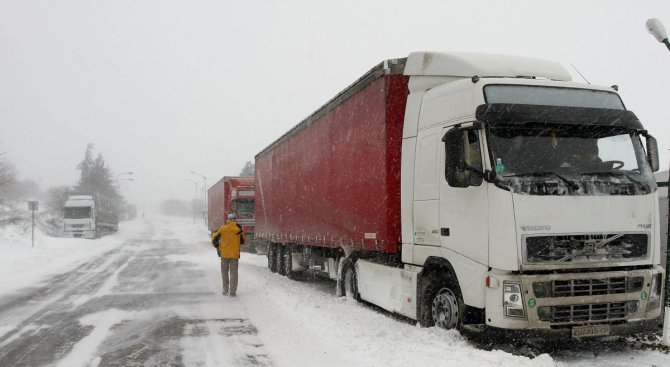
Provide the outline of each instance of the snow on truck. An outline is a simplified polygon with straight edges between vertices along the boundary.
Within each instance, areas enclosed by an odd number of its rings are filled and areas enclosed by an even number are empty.
[[[212,234],[223,224],[225,224],[228,214],[235,213],[237,223],[242,227],[245,234],[245,244],[242,246],[247,250],[254,249],[253,243],[255,223],[254,216],[254,204],[255,200],[254,177],[239,177],[225,176],[220,180],[208,189],[208,228]]]
[[[406,58],[383,61],[256,156],[256,238],[268,244],[268,268],[291,278],[308,269],[320,271],[337,280],[337,291],[419,321],[420,325],[481,331],[498,331],[548,337],[582,337],[623,334],[658,328],[664,271],[661,265],[657,186],[652,171],[658,170],[657,145],[633,112],[627,110],[615,88],[572,82],[569,74],[559,63],[520,57],[478,54],[417,52]]]
[[[93,194],[91,195],[75,195],[69,196],[64,205],[63,233],[65,237],[97,238],[103,235],[112,233],[118,231],[118,216],[112,200],[100,194]]]

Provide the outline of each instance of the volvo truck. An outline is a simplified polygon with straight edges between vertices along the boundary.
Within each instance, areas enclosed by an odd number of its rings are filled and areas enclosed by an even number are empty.
[[[413,52],[406,58],[384,60],[255,156],[256,238],[268,245],[268,268],[292,278],[311,268],[337,280],[337,293],[359,299],[418,321],[422,325],[464,329],[477,332],[494,331],[563,338],[579,338],[633,333],[658,328],[664,277],[660,247],[658,192],[653,172],[658,170],[657,142],[619,96],[616,87],[577,83],[559,63],[522,57],[466,53]]]

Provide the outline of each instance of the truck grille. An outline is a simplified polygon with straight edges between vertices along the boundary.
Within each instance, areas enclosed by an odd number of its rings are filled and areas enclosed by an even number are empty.
[[[540,236],[530,236],[524,238],[524,254],[526,263],[573,263],[605,261],[630,261],[648,258],[648,234],[594,234],[589,235]]]
[[[555,323],[567,323],[582,322],[603,321],[621,319],[632,313],[636,312],[639,306],[639,301],[628,301],[622,302],[591,304],[551,306],[544,306],[538,307],[538,316],[540,320]]]
[[[612,278],[555,280],[543,282],[533,282],[533,289],[534,293],[537,298],[557,297],[571,297],[601,295],[621,294],[641,291],[644,283],[644,277],[610,277]]]

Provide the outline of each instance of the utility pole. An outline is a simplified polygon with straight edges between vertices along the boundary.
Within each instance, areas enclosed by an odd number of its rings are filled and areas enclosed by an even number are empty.
[[[195,186],[195,193],[193,207],[193,215],[194,213],[193,221],[194,225],[196,223],[197,213],[197,198],[198,188],[198,184],[197,182],[187,178],[184,179],[186,180],[193,183]]]
[[[31,229],[32,227],[32,233],[31,237],[32,237],[32,246],[34,249],[34,238],[35,218],[35,211],[38,210],[38,201],[28,201],[28,207],[32,212],[32,224]]]
[[[209,225],[208,224],[208,211],[209,207],[208,204],[207,180],[206,176],[194,171],[190,171],[190,173],[199,176],[204,179],[204,197],[206,212],[207,213],[204,218],[205,226]]]

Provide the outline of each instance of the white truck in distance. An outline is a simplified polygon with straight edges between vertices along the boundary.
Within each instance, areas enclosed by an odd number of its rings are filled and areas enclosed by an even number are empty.
[[[288,276],[315,267],[338,279],[338,290],[418,321],[423,325],[483,331],[519,332],[520,336],[575,338],[632,333],[659,328],[664,271],[660,249],[658,190],[652,171],[658,171],[657,143],[631,111],[627,110],[615,88],[572,82],[570,74],[558,63],[521,57],[460,53],[415,52],[407,58],[385,60],[256,156],[257,217],[256,238],[269,243],[268,267]],[[356,216],[377,204],[366,195],[351,196],[344,202],[340,196],[383,189],[388,206],[381,209],[389,219],[375,222]],[[366,177],[368,170],[346,171],[382,148],[376,162],[384,176]],[[286,176],[294,187],[309,187],[299,197],[283,199],[295,193],[272,180]],[[318,202],[330,211],[322,213],[300,202]],[[331,175],[317,173],[319,166],[342,170]],[[397,237],[380,239],[380,234],[393,233],[399,228]],[[379,129],[374,133],[364,130],[373,125]],[[398,92],[404,105],[398,108]]]
[[[64,206],[64,218],[63,222],[64,228],[64,237],[91,238],[97,238],[103,235],[118,231],[118,216],[110,199],[103,196],[95,195],[77,195],[69,196]]]

